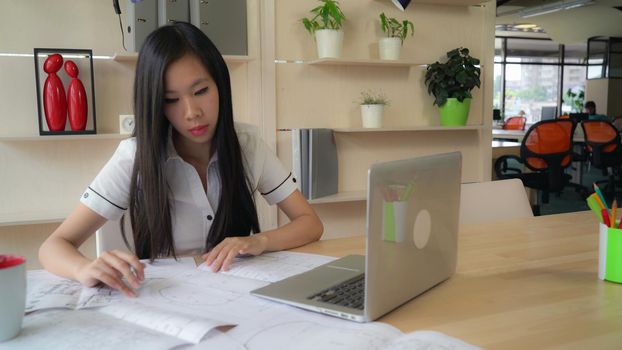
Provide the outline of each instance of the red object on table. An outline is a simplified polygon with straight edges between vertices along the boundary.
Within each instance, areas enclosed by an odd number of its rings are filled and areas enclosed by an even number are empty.
[[[43,94],[44,112],[49,131],[64,131],[67,117],[67,102],[63,83],[56,73],[61,69],[63,62],[63,57],[59,54],[52,54],[45,60],[43,68],[48,75],[44,84]]]
[[[88,108],[85,88],[81,81],[78,77],[79,69],[73,61],[69,60],[64,63],[64,68],[66,72],[71,78],[67,92],[68,110],[68,117],[71,128],[74,131],[85,130],[87,121]]]

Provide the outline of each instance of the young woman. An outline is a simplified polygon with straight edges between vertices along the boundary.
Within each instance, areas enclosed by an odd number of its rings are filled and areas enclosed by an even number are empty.
[[[263,252],[293,248],[319,239],[323,231],[322,223],[296,187],[295,180],[249,125],[234,124],[229,73],[223,58],[211,41],[198,28],[186,23],[177,23],[156,30],[147,37],[138,57],[134,86],[135,131],[132,138],[122,141],[115,153],[83,194],[78,206],[41,246],[39,256],[44,267],[55,274],[74,279],[87,286],[103,283],[132,297],[144,276],[142,259],[202,253],[212,271],[227,270],[235,257],[241,254],[259,255]],[[78,247],[108,220],[122,220],[126,209],[131,223],[135,255],[119,251],[107,251],[92,262],[78,251]],[[255,192],[260,192],[269,204],[276,204],[289,217],[290,223],[274,230],[261,232],[253,196]]]

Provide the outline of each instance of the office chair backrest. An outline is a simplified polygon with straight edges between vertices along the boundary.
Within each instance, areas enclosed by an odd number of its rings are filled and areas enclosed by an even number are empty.
[[[611,122],[600,120],[588,120],[581,122],[581,124],[584,134],[587,149],[592,155],[592,164],[597,167],[608,166],[608,164],[602,164],[603,162],[604,156],[618,154],[622,153],[622,146],[619,132]]]
[[[543,170],[551,166],[551,160],[556,157],[559,158],[559,163],[564,167],[570,164],[571,159],[572,141],[575,126],[571,120],[558,119],[542,121],[535,124],[528,130],[524,138],[521,148],[521,157],[526,160],[526,165],[532,170]]]
[[[96,251],[98,258],[104,251],[115,250],[130,251],[127,246],[126,246],[121,233],[120,225],[118,220],[109,220],[98,230],[96,232]],[[132,231],[129,218],[124,219],[124,226],[128,240],[133,251]]]
[[[571,119],[557,119],[541,121],[533,125],[527,132],[521,144],[521,158],[525,161],[525,165],[530,169],[536,171],[544,171],[549,173],[549,186],[551,191],[557,191],[562,189],[565,182],[563,178],[563,170],[571,164],[572,156],[573,136],[576,124]]]
[[[493,181],[462,184],[461,189],[460,212],[460,224],[471,224],[489,222],[506,219],[532,217],[533,213],[525,189],[521,180],[517,179],[508,179]]]
[[[520,116],[515,116],[507,119],[504,124],[502,129],[509,130],[524,130],[526,122],[526,117]]]

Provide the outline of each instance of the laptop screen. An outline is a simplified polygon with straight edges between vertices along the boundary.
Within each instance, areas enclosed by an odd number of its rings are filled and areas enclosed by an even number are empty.
[[[369,176],[367,210],[366,308],[368,316],[372,319],[403,303],[448,278],[456,269],[461,173],[461,153],[455,152],[374,164],[370,167]]]

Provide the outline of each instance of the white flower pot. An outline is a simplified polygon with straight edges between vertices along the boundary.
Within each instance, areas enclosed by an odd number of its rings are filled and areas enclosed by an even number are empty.
[[[382,119],[383,115],[384,105],[380,104],[375,104],[373,105],[361,105],[361,110],[362,126],[365,128],[382,128]]]
[[[380,59],[385,60],[398,60],[400,56],[400,51],[402,43],[400,38],[390,37],[386,37],[379,40],[379,55]]]
[[[339,58],[341,55],[341,51],[343,44],[343,31],[339,30],[325,29],[320,30],[316,30],[315,35],[317,47],[318,57],[321,58]]]

